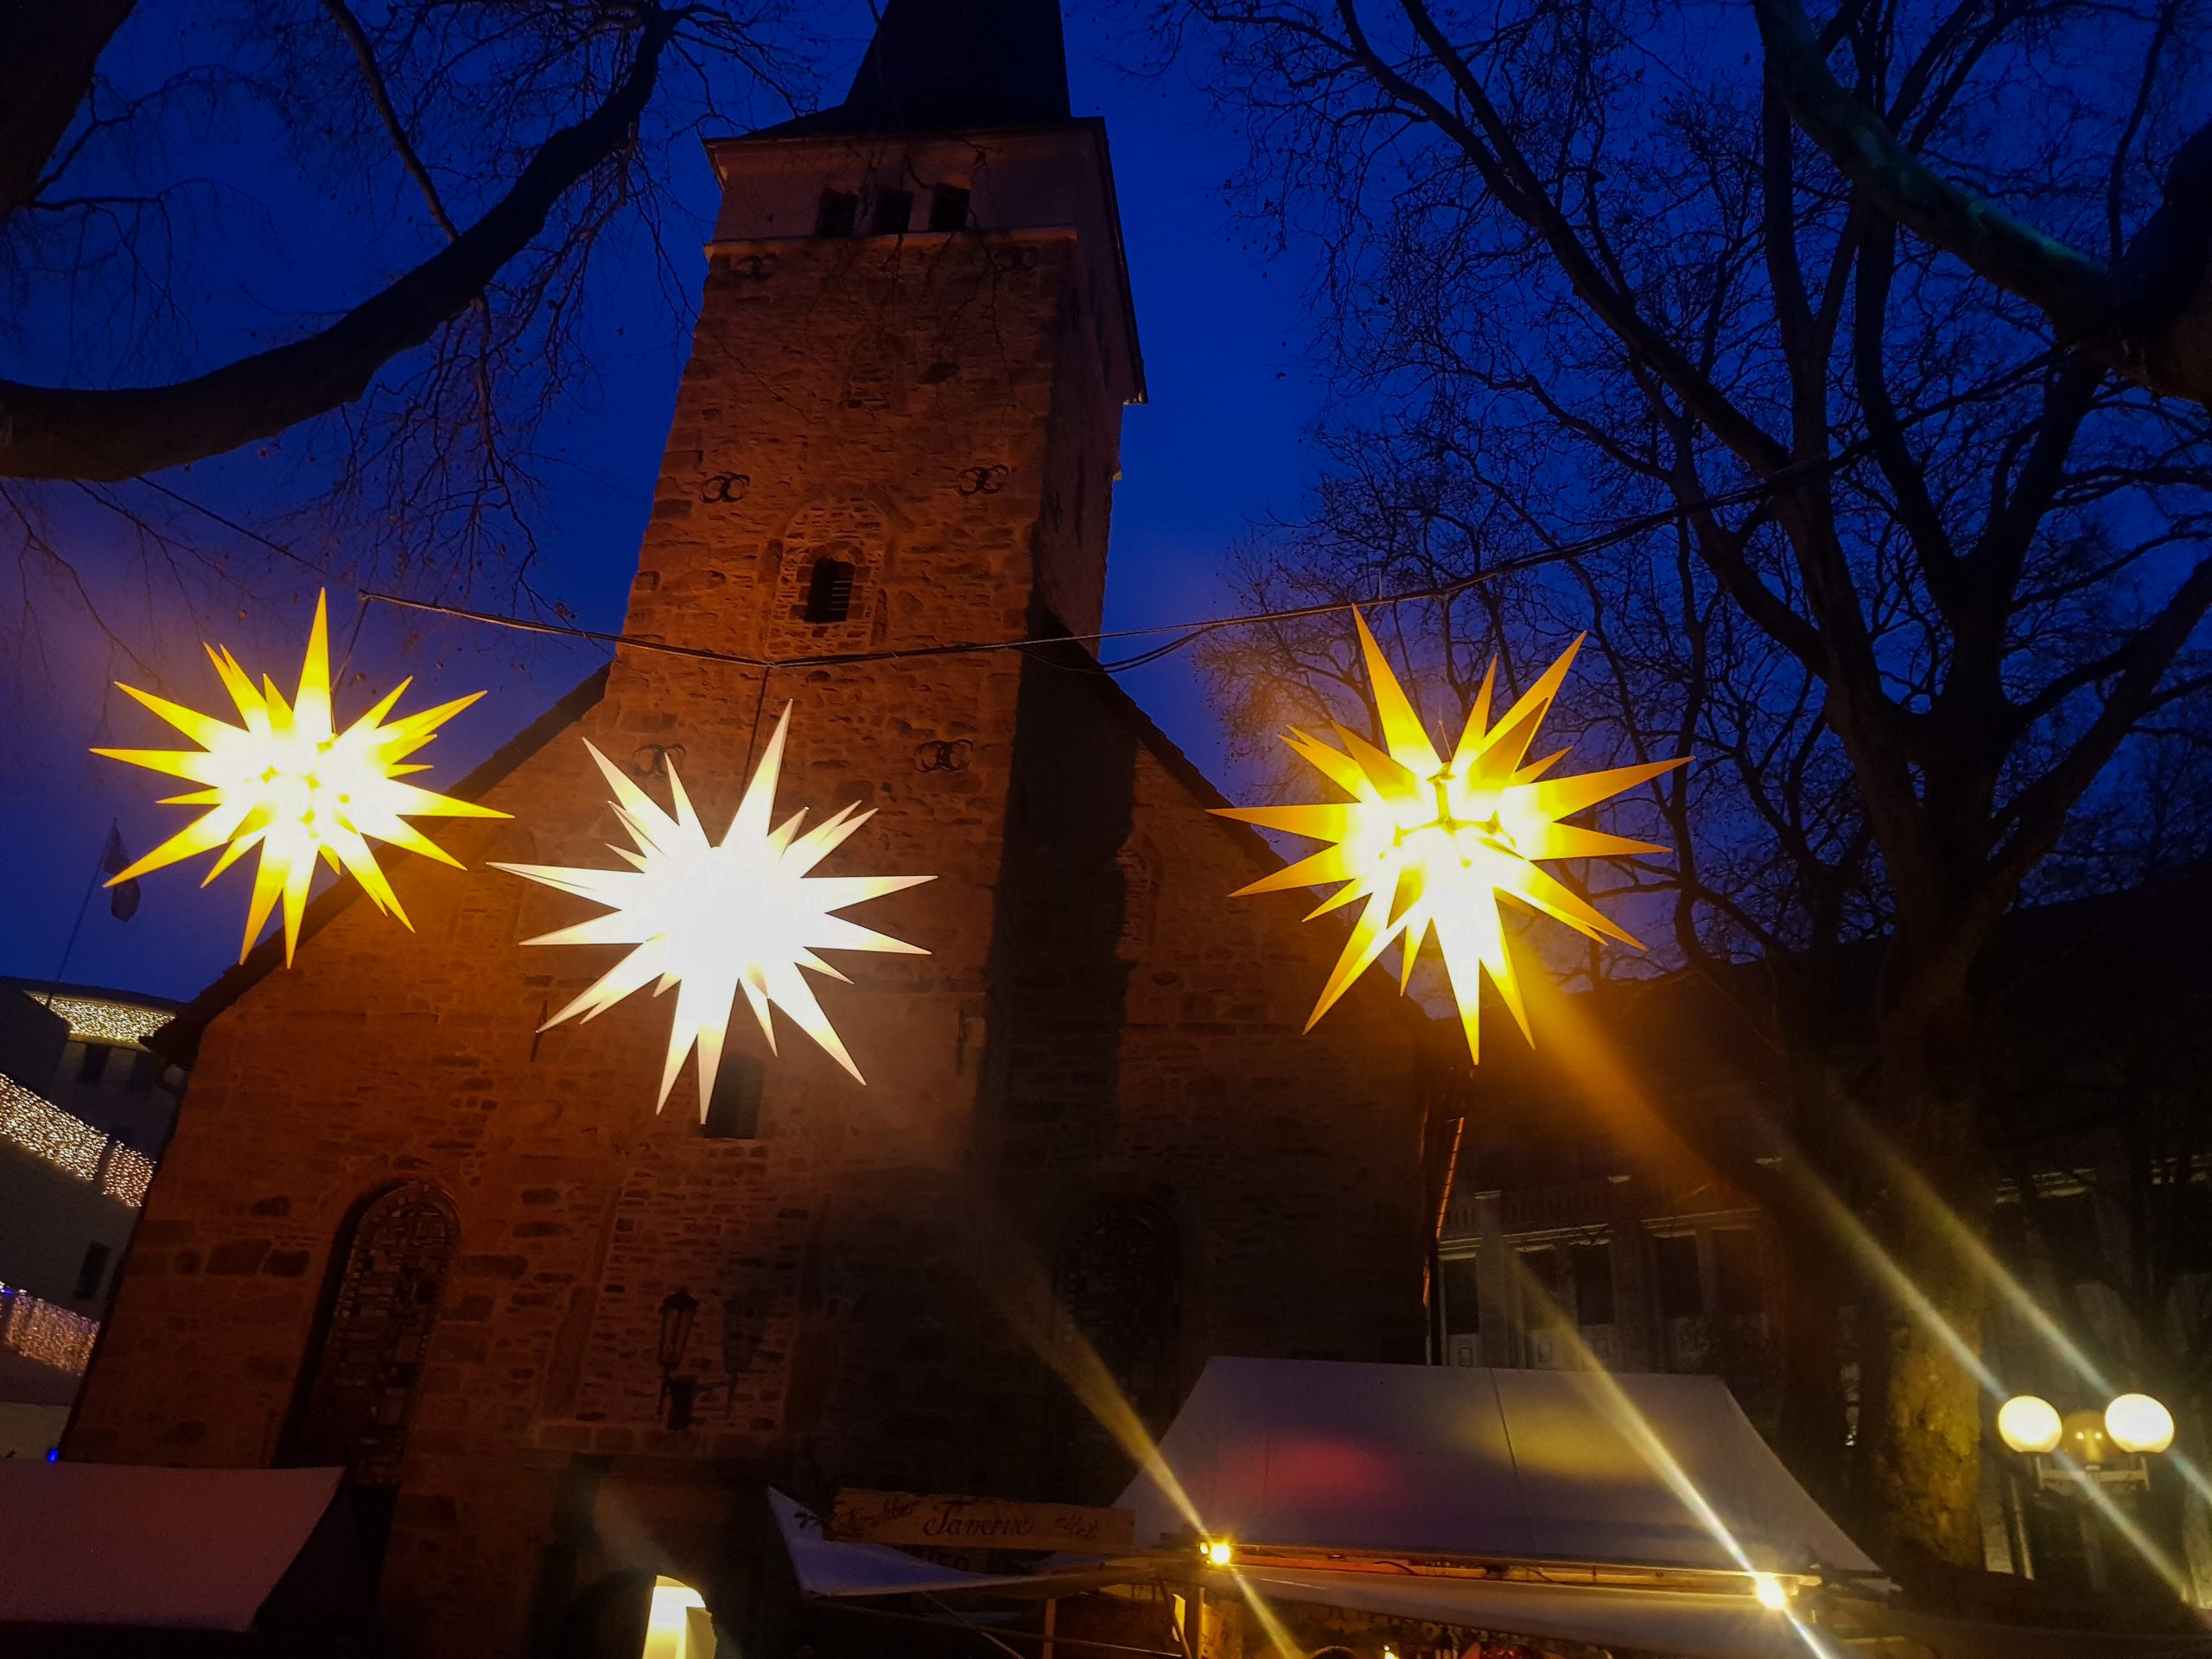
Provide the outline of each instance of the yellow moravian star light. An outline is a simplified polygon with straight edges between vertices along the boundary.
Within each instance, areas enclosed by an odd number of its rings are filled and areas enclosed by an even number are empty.
[[[1448,762],[1440,756],[1363,620],[1354,613],[1384,747],[1380,748],[1339,726],[1341,749],[1294,728],[1285,742],[1351,798],[1337,804],[1214,810],[1220,815],[1332,844],[1245,887],[1232,897],[1344,883],[1307,918],[1357,902],[1363,910],[1306,1024],[1308,1031],[1394,941],[1402,940],[1402,991],[1409,981],[1417,954],[1433,931],[1471,1055],[1478,1058],[1479,973],[1486,971],[1525,1037],[1530,1033],[1497,902],[1503,893],[1593,938],[1640,943],[1536,865],[1535,861],[1665,851],[1656,846],[1560,822],[1683,763],[1679,759],[1553,779],[1545,777],[1567,750],[1524,764],[1528,750],[1580,645],[1580,638],[1494,725],[1489,719],[1497,666],[1493,663]]]
[[[607,906],[608,912],[527,941],[528,944],[629,944],[634,948],[589,988],[545,1021],[545,1029],[580,1013],[587,1021],[655,980],[655,995],[677,984],[678,993],[656,1109],[664,1107],[687,1056],[696,1045],[702,1122],[718,1071],[736,996],[741,990],[774,1051],[771,1005],[780,1008],[857,1081],[865,1082],[800,970],[847,978],[815,951],[843,950],[923,955],[929,952],[837,916],[834,912],[935,879],[930,876],[815,876],[810,872],[874,815],[850,805],[801,835],[804,810],[772,829],[773,802],[791,711],[787,703],[723,839],[712,845],[671,764],[667,768],[675,814],[667,813],[587,741],[586,747],[614,793],[615,808],[636,849],[611,848],[631,868],[614,869],[500,864],[498,868]]]
[[[266,676],[257,689],[228,650],[208,645],[209,657],[245,723],[240,728],[123,684],[119,689],[202,747],[197,751],[94,749],[93,753],[196,782],[204,787],[160,804],[207,807],[204,815],[106,882],[109,887],[220,847],[204,887],[257,846],[260,851],[240,960],[249,952],[281,897],[286,961],[292,962],[318,856],[339,873],[352,872],[377,908],[412,927],[368,843],[377,840],[460,868],[460,863],[404,820],[425,817],[504,818],[507,814],[398,780],[429,767],[407,760],[431,741],[442,722],[479,700],[480,692],[384,724],[411,680],[404,681],[341,733],[334,725],[325,597],[321,593],[296,691],[289,703]]]

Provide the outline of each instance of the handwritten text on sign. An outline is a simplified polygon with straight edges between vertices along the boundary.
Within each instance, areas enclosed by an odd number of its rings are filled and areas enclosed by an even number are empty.
[[[830,1535],[839,1541],[1107,1554],[1128,1553],[1134,1546],[1134,1515],[1124,1510],[1024,1503],[993,1498],[847,1489],[837,1493]]]

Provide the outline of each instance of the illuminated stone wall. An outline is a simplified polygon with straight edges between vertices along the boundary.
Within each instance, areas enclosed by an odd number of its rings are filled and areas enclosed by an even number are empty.
[[[1226,900],[1271,861],[1253,837],[1204,813],[1204,787],[1112,686],[1009,650],[761,671],[625,650],[600,698],[525,754],[483,798],[516,818],[446,833],[467,874],[405,858],[391,867],[416,933],[353,904],[211,1025],[68,1450],[72,1457],[246,1465],[282,1457],[327,1274],[359,1206],[392,1182],[427,1182],[451,1199],[460,1229],[415,1403],[385,1582],[387,1619],[410,1653],[513,1652],[528,1622],[623,1537],[669,1536],[658,1513],[574,1496],[595,1458],[696,1530],[708,1489],[769,1478],[819,1503],[840,1483],[1019,1493],[1068,1490],[1053,1358],[1072,1342],[1049,1294],[1062,1236],[1098,1201],[1142,1200],[1170,1217],[1184,1260],[1168,1328],[1184,1387],[1209,1352],[1418,1359],[1421,1239],[1408,1006],[1383,984],[1356,991],[1313,1038],[1299,1033],[1336,943],[1297,903]],[[716,249],[631,603],[630,629],[669,642],[771,657],[1011,639],[1058,629],[1051,606],[1096,604],[1119,424],[1087,299],[1111,250],[1045,226],[1015,234],[787,240]],[[703,1139],[688,1074],[661,1117],[652,1111],[670,1002],[639,995],[588,1024],[535,1028],[607,964],[604,953],[518,948],[588,908],[483,863],[605,861],[618,830],[581,737],[665,794],[657,757],[671,753],[704,820],[726,823],[760,739],[786,698],[796,703],[779,806],[823,813],[859,799],[878,814],[840,855],[858,868],[939,878],[870,905],[864,918],[933,954],[842,959],[855,983],[822,989],[870,1086],[860,1089],[787,1025],[779,1057],[734,1025],[735,1046],[769,1064],[757,1140]],[[728,1389],[682,1435],[658,1425],[660,1301],[680,1286],[702,1302],[686,1369]],[[858,575],[852,619],[818,635],[792,612],[804,561],[848,545]],[[787,150],[791,168],[846,167],[834,147]],[[581,1528],[594,1541],[543,1568],[541,1551]]]

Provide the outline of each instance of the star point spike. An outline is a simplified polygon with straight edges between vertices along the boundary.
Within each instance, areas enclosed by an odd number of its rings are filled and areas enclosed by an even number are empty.
[[[1304,805],[1214,809],[1218,815],[1325,843],[1240,888],[1235,897],[1342,883],[1306,919],[1355,904],[1363,906],[1306,1024],[1308,1031],[1395,943],[1401,949],[1400,991],[1409,988],[1416,955],[1434,938],[1471,1055],[1478,1060],[1479,988],[1486,976],[1525,1038],[1531,1034],[1524,1000],[1497,906],[1504,897],[1586,935],[1642,948],[1627,931],[1536,865],[1538,861],[1663,852],[1654,845],[1560,821],[1683,764],[1680,759],[1553,779],[1565,749],[1528,763],[1529,750],[1584,640],[1580,637],[1494,721],[1497,664],[1487,671],[1448,762],[1443,760],[1363,617],[1353,615],[1379,731],[1377,741],[1338,727],[1340,746],[1295,729],[1284,741],[1350,800]]]
[[[92,753],[205,785],[162,803],[204,807],[204,814],[108,880],[111,887],[220,847],[209,881],[255,848],[260,853],[240,957],[242,962],[281,903],[285,963],[292,963],[318,861],[353,876],[378,909],[411,926],[369,842],[374,841],[460,867],[405,819],[416,817],[503,818],[505,813],[397,780],[425,768],[404,760],[431,740],[442,722],[483,696],[480,692],[385,723],[406,682],[340,732],[334,722],[326,596],[320,593],[297,685],[289,702],[266,674],[257,686],[227,648],[209,645],[207,654],[244,724],[238,726],[124,684],[118,689],[200,747],[185,751],[96,749]]]
[[[772,1010],[779,1009],[856,1081],[865,1080],[801,970],[842,981],[846,976],[815,953],[823,950],[926,955],[926,950],[860,925],[836,912],[934,879],[929,876],[819,876],[810,872],[874,816],[855,804],[807,828],[804,809],[775,823],[774,801],[791,719],[787,703],[758,760],[721,842],[711,842],[671,761],[667,767],[671,810],[666,810],[590,745],[586,745],[613,792],[616,812],[634,847],[609,849],[628,867],[620,869],[496,864],[496,868],[604,906],[603,914],[524,942],[528,945],[620,944],[632,947],[594,985],[546,1022],[549,1027],[578,1014],[588,1020],[650,983],[677,990],[658,1088],[656,1111],[664,1109],[687,1058],[696,1052],[702,1114],[724,1059],[728,1024],[741,995],[773,1053],[778,1047]]]

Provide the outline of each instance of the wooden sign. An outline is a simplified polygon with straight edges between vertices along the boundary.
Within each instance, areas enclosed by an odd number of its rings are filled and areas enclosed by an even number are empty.
[[[984,1548],[1109,1555],[1128,1553],[1134,1545],[1134,1516],[1131,1510],[1020,1502],[996,1498],[847,1489],[838,1492],[828,1535],[838,1541],[963,1549]]]

